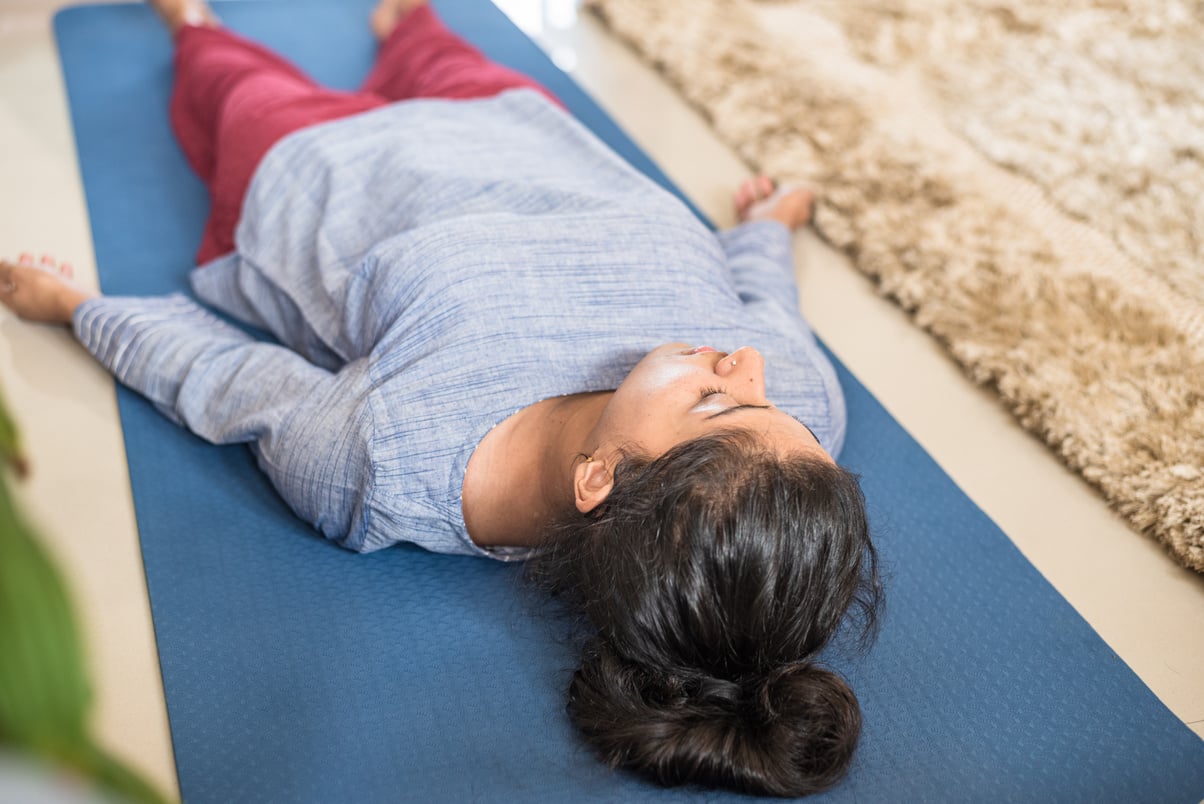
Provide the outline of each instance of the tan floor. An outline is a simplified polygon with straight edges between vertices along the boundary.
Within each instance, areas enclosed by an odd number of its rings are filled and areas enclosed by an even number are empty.
[[[1077,477],[1062,468],[1043,446],[1018,428],[992,397],[969,383],[949,359],[895,307],[877,297],[870,283],[808,233],[797,240],[803,310],[829,345],[1178,717],[1204,736],[1204,578],[1177,567],[1155,544],[1130,532]],[[36,473],[21,495],[68,572],[82,615],[98,688],[97,726],[105,742],[167,789],[175,789],[174,769],[112,383],[65,332],[25,325],[0,311],[0,382],[23,429]],[[76,263],[84,282],[96,281],[89,230],[50,22],[57,0],[4,0],[0,17],[0,255],[48,251]],[[504,0],[500,4],[591,92],[709,215],[729,224],[728,195],[745,169],[669,89],[588,17],[577,17],[574,0]]]

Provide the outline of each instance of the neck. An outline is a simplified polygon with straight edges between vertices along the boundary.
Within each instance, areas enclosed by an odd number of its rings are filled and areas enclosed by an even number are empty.
[[[590,453],[589,437],[613,392],[595,392],[548,399],[524,409],[499,426],[481,445],[471,461],[465,484],[464,514],[472,540],[481,545],[531,545],[536,543],[553,523],[574,513],[573,468]]]
[[[593,446],[588,440],[613,392],[600,392],[574,395],[545,401],[549,408],[540,411],[538,406],[534,406],[525,427],[530,433],[535,463],[529,478],[538,480],[529,487],[538,489],[541,507],[550,514],[544,526],[575,510],[573,486],[573,470],[579,462],[590,456]],[[519,483],[523,483],[525,478],[513,478]]]

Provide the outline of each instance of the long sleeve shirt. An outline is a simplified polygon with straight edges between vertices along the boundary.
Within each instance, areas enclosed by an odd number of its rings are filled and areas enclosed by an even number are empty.
[[[295,132],[276,144],[260,164],[244,202],[234,251],[192,272],[195,295],[218,311],[274,335],[278,344],[256,339],[186,297],[100,297],[81,304],[72,321],[77,338],[122,382],[145,396],[165,415],[212,443],[247,442],[276,488],[298,515],[347,548],[366,552],[406,540],[435,551],[514,559],[524,551],[476,546],[467,535],[461,508],[462,479],[472,452],[492,427],[534,402],[557,396],[616,388],[642,355],[664,342],[683,341],[731,351],[748,344],[765,354],[767,396],[809,426],[829,453],[838,454],[846,428],[844,402],[833,371],[799,312],[789,231],[775,222],[749,223],[715,235],[676,199],[625,163],[572,117],[533,91],[514,90],[483,101],[413,100]]]

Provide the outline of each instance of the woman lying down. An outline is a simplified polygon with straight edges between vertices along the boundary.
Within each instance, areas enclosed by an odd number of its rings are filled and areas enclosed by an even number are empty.
[[[568,690],[568,715],[600,757],[666,784],[697,783],[779,795],[802,795],[834,785],[848,768],[862,723],[857,700],[845,682],[815,659],[850,612],[871,631],[881,593],[858,480],[833,461],[843,442],[846,410],[834,373],[797,309],[790,232],[810,221],[812,195],[756,176],[733,197],[741,224],[716,236],[675,199],[619,159],[532,80],[488,60],[449,31],[420,0],[382,0],[370,21],[382,44],[375,67],[357,93],[321,89],[280,57],[222,28],[203,0],[155,0],[177,49],[170,121],[190,163],[208,186],[212,205],[191,285],[204,303],[277,337],[279,345],[256,341],[184,296],[108,298],[76,286],[52,260],[0,263],[0,301],[26,320],[69,325],[85,349],[167,416],[212,443],[246,442],[285,501],[320,532],[351,550],[372,551],[405,540],[439,552],[528,561],[528,577],[579,607],[596,628]]]

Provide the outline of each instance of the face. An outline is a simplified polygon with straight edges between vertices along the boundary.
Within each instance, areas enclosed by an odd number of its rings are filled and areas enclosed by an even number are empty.
[[[810,431],[796,419],[773,406],[765,396],[765,363],[760,353],[748,346],[730,353],[674,342],[653,350],[638,363],[611,397],[592,435],[598,451],[632,449],[658,457],[676,444],[721,430],[741,429],[757,434],[768,447],[787,453],[809,452],[822,459],[832,460]]]

